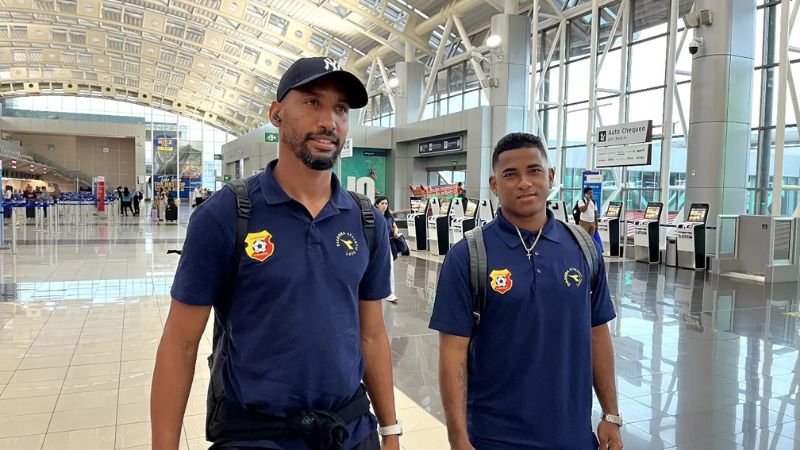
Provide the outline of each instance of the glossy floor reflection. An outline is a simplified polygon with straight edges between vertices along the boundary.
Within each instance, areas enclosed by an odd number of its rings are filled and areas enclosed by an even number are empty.
[[[144,218],[128,218],[112,224],[83,223],[60,226],[58,235],[26,226],[19,228],[17,254],[0,250],[0,449],[79,449],[149,448],[149,386],[157,343],[170,304],[168,295],[178,258],[165,252],[181,245],[189,209],[185,208],[181,225],[151,224]],[[609,282],[619,318],[610,323],[615,342],[620,406],[628,424],[622,430],[627,449],[800,449],[798,367],[798,286],[792,285],[771,286],[710,277],[706,274],[626,262],[608,263]],[[447,450],[437,378],[438,336],[427,329],[441,258],[422,255],[398,260],[395,269],[398,304],[384,303],[384,317],[391,337],[398,410],[407,427],[402,446],[408,450]],[[195,380],[184,423],[182,448],[207,448],[202,429],[208,373],[204,360],[210,349],[210,327],[201,345]],[[595,404],[595,421],[600,415]]]

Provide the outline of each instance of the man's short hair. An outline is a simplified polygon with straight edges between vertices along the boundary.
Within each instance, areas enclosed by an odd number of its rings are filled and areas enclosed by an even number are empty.
[[[583,190],[583,194],[585,195],[587,193],[591,191],[592,191],[594,190],[590,187],[585,187]]]
[[[549,166],[549,160],[545,145],[539,137],[529,133],[515,132],[506,135],[498,141],[493,151],[492,160],[492,169],[494,169],[499,160],[500,155],[506,151],[523,148],[535,148],[539,150],[543,161]]]

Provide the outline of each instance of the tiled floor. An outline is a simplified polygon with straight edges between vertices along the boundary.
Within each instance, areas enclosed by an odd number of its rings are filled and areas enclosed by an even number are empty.
[[[17,253],[0,252],[0,449],[80,449],[149,448],[149,387],[157,344],[169,304],[168,293],[178,258],[165,252],[180,247],[185,230],[183,225],[153,225],[143,219],[129,218],[110,224],[83,223],[59,226],[58,235],[29,226],[19,229]],[[797,285],[766,286],[727,279],[715,279],[704,274],[621,261],[609,263],[608,273],[619,318],[611,323],[616,349],[620,405],[628,423],[622,430],[627,449],[800,449],[800,429],[794,416],[800,413],[798,339],[798,289]],[[401,258],[395,267],[399,305],[384,304],[384,317],[392,339],[398,411],[407,431],[402,441],[407,450],[439,450],[448,448],[437,381],[438,337],[427,328],[438,273],[440,257]],[[183,429],[182,448],[207,448],[203,433],[208,371],[203,360],[210,349],[208,331],[203,341]]]

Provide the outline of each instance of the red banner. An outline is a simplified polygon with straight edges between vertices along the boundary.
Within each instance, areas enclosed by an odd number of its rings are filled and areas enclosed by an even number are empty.
[[[97,198],[98,200],[97,209],[100,213],[105,211],[105,199],[106,195],[105,190],[105,184],[104,180],[99,180],[95,183],[97,183]]]

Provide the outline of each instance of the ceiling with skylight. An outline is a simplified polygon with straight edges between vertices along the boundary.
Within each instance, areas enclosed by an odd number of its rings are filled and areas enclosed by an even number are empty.
[[[257,0],[0,0],[0,97],[52,94],[95,96],[145,104],[201,120],[238,135],[263,124],[281,74],[300,56],[331,56],[366,82],[373,59],[380,58],[388,69],[404,59],[407,46],[413,46],[413,57],[431,66],[448,15],[458,10],[465,28],[479,46],[486,37],[491,17],[504,10],[505,0]],[[463,50],[455,30],[448,39],[450,56]],[[583,4],[585,0],[551,0],[562,11]],[[523,15],[531,6],[529,0],[511,0]]]

